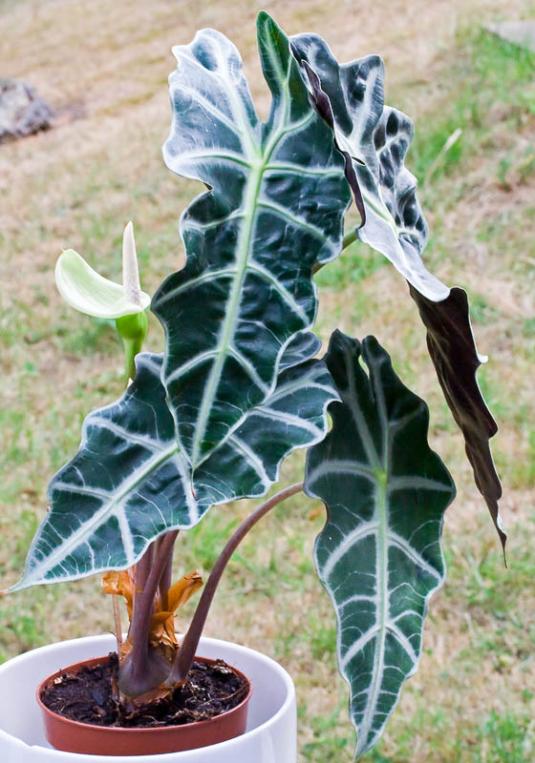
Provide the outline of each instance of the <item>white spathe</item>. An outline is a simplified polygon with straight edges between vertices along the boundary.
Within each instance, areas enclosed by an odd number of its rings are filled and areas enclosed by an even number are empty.
[[[123,237],[123,285],[116,283],[102,276],[87,263],[82,256],[72,249],[64,250],[57,261],[55,269],[56,286],[62,297],[70,306],[87,315],[103,319],[114,319],[143,312],[149,307],[151,300],[150,296],[141,290],[136,249],[132,222],[128,222],[124,230]]]
[[[201,656],[223,659],[244,672],[251,680],[253,688],[246,734],[242,736],[208,748],[162,755],[142,756],[116,756],[112,757],[66,753],[51,748],[45,738],[41,717],[35,698],[36,687],[49,675],[73,663],[107,654],[115,648],[115,640],[110,634],[66,641],[36,649],[12,659],[0,667],[0,763],[153,763],[296,763],[297,758],[295,689],[291,678],[279,664],[263,654],[239,645],[215,639],[202,638],[198,652]]]

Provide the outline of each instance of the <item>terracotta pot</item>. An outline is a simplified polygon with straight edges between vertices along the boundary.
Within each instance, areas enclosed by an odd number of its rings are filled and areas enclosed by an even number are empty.
[[[134,756],[162,754],[192,750],[218,744],[242,735],[246,731],[248,707],[252,692],[251,683],[243,673],[233,668],[240,678],[246,682],[248,689],[247,695],[241,703],[234,708],[210,719],[181,725],[152,728],[127,728],[102,726],[75,721],[52,711],[42,703],[41,694],[44,688],[65,672],[76,673],[81,667],[99,665],[107,661],[108,657],[99,657],[70,665],[48,677],[38,686],[36,694],[37,702],[43,715],[46,735],[49,742],[55,749],[72,753],[108,756]],[[214,665],[215,660],[198,657],[198,661]]]
[[[242,735],[215,745],[187,751],[141,756],[122,755],[109,759],[115,763],[217,763],[297,763],[296,696],[292,680],[283,667],[267,656],[244,646],[220,640],[202,637],[197,653],[211,659],[223,659],[249,676],[253,689],[249,708],[246,732]],[[70,640],[48,645],[29,651],[0,664],[0,763],[102,763],[106,760],[100,755],[68,753],[54,749],[46,739],[43,714],[35,700],[36,687],[47,677],[64,666],[96,658],[115,649],[115,638],[110,634]]]

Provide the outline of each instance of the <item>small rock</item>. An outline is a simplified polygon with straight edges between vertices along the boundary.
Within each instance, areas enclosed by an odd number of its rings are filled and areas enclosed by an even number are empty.
[[[10,79],[0,79],[0,143],[24,137],[49,128],[53,117],[53,113],[49,106],[39,97],[31,86],[21,81]]]
[[[510,21],[498,23],[488,24],[486,28],[491,32],[508,42],[535,52],[535,20],[527,20],[525,21]]]

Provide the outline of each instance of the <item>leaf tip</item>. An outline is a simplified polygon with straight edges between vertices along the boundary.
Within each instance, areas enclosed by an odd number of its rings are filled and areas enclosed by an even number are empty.
[[[266,25],[270,23],[274,23],[273,19],[269,13],[265,10],[260,10],[257,15],[257,25],[258,27]]]
[[[25,574],[19,580],[7,589],[0,590],[0,598],[4,597],[11,594],[16,593],[30,587],[33,584],[28,582]]]
[[[285,37],[281,28],[270,14],[266,10],[261,10],[257,16],[257,22],[256,22],[260,48],[262,48],[266,41],[266,38],[271,38],[272,41],[279,39],[281,35]]]

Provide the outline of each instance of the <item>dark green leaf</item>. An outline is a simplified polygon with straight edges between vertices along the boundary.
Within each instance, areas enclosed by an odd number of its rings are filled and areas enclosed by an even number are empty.
[[[51,481],[49,490],[50,510],[41,526],[30,550],[23,578],[15,588],[24,588],[33,584],[78,578],[107,569],[120,569],[134,564],[157,536],[173,528],[186,529],[196,524],[211,505],[242,497],[262,495],[277,480],[281,460],[294,449],[319,441],[326,432],[326,405],[337,396],[323,361],[306,360],[317,348],[317,339],[305,334],[296,337],[280,363],[286,369],[280,373],[277,387],[265,402],[255,408],[199,466],[197,487],[193,493],[187,462],[176,441],[174,421],[166,403],[165,389],[161,382],[162,355],[138,354],[136,378],[116,404],[91,412],[84,424],[82,442],[78,454]]]
[[[182,217],[181,230],[187,254],[186,268],[166,279],[151,305],[165,327],[167,338],[164,379],[177,428],[177,437],[196,482],[199,466],[256,405],[262,405],[274,389],[281,357],[292,336],[311,325],[316,315],[316,297],[311,275],[314,268],[340,254],[343,214],[349,202],[349,190],[344,175],[343,160],[334,145],[332,133],[309,103],[308,94],[284,34],[266,14],[259,14],[258,41],[264,75],[272,94],[272,108],[266,125],[258,121],[243,72],[239,53],[229,40],[211,29],[199,33],[191,44],[173,49],[180,66],[170,79],[174,123],[163,153],[167,164],[175,173],[202,181],[211,189],[193,201]]]
[[[338,664],[351,689],[351,716],[358,730],[357,756],[374,746],[396,704],[404,681],[416,670],[421,650],[423,622],[429,597],[444,580],[444,565],[440,545],[443,515],[455,492],[451,477],[438,456],[427,445],[429,416],[426,404],[403,385],[392,369],[390,358],[373,337],[366,338],[362,344],[337,332],[332,337],[326,361],[342,400],[329,406],[334,426],[326,438],[309,451],[305,488],[309,495],[321,498],[327,506],[328,520],[316,543],[315,555],[318,572],[334,604],[338,620]],[[361,354],[369,370],[368,376],[360,362]]]

